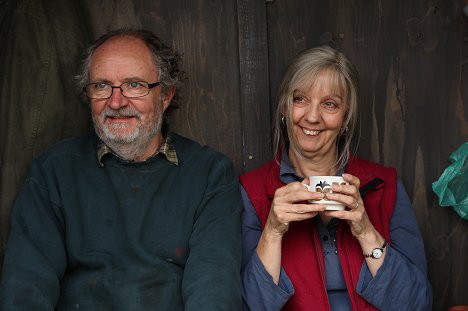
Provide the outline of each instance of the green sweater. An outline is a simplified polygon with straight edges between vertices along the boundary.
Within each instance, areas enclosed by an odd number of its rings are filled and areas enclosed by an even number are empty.
[[[0,290],[0,310],[7,310],[163,310],[241,310],[240,278],[241,236],[241,199],[235,174],[231,162],[223,155],[176,134],[170,135],[178,157],[178,165],[171,163],[161,154],[141,163],[129,163],[110,155],[104,157],[102,167],[95,156],[98,140],[93,133],[59,143],[34,160],[27,180],[12,211],[12,226],[6,252]]]

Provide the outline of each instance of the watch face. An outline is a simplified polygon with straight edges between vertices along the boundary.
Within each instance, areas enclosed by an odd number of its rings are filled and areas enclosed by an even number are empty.
[[[381,257],[383,252],[382,251],[381,249],[377,248],[373,250],[372,253],[372,257],[376,258],[377,259]]]

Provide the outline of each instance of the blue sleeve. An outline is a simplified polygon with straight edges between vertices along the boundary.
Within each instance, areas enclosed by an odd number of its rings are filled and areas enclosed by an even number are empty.
[[[64,221],[58,206],[51,201],[38,168],[33,161],[31,170],[34,174],[30,174],[12,210],[12,220],[11,230],[6,248],[0,290],[0,310],[53,310],[59,298],[60,288],[60,281],[65,272],[67,259],[64,244]]]
[[[383,264],[373,279],[365,261],[363,264],[357,286],[357,291],[361,296],[380,310],[431,310],[432,302],[432,290],[427,277],[427,268],[423,242],[419,231],[417,222],[408,196],[401,182],[398,180],[396,204],[390,223],[390,230],[391,246],[386,247],[386,255]]]
[[[257,311],[264,310],[280,310],[293,294],[294,290],[291,281],[282,268],[278,285],[275,284],[270,274],[265,269],[256,252],[256,248],[262,231],[261,223],[249,198],[245,190],[241,187],[241,191],[244,204],[244,209],[242,217],[243,252],[242,263],[242,278],[243,288],[244,310],[253,310]]]

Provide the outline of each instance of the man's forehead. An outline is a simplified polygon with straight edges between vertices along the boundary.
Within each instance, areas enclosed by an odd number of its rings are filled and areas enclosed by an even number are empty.
[[[130,35],[118,35],[113,37],[112,37],[105,41],[100,46],[96,48],[94,54],[98,54],[103,52],[103,51],[107,52],[111,52],[117,55],[119,51],[126,50],[131,50],[136,48],[142,52],[147,52],[145,53],[151,54],[150,50],[145,42],[140,38]],[[118,49],[114,48],[118,47]]]
[[[109,39],[96,49],[91,59],[90,68],[91,75],[96,74],[102,70],[115,72],[122,71],[128,71],[128,74],[135,74],[139,75],[148,72],[152,72],[158,75],[158,70],[154,64],[151,52],[144,41],[138,38],[131,36],[118,36]]]

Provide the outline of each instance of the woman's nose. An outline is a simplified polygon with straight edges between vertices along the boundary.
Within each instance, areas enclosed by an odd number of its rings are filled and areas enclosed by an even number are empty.
[[[307,108],[305,112],[305,118],[308,122],[313,123],[319,122],[321,117],[320,109],[320,105],[317,103],[310,103]]]

